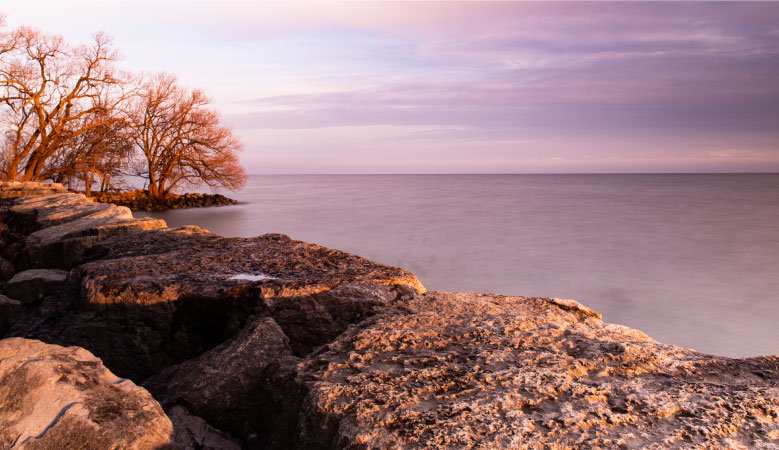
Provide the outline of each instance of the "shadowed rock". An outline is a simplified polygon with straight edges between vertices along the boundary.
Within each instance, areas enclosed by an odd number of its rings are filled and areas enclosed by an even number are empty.
[[[282,357],[290,354],[288,339],[273,319],[265,317],[252,321],[232,339],[196,358],[166,369],[142,383],[160,402],[168,412],[178,407],[185,407],[188,414],[171,415],[175,428],[190,428],[195,425],[189,415],[194,415],[221,429],[239,436],[248,436],[261,430],[267,424],[254,422],[268,421],[268,418],[256,416],[254,402],[259,401],[257,394],[266,369]]]
[[[409,312],[374,316],[359,327],[353,327],[300,367],[295,383],[307,391],[293,436],[286,437],[292,448],[318,449],[499,448],[525,449],[640,448],[775,449],[779,443],[779,357],[740,359],[719,358],[656,342],[639,331],[602,322],[594,312],[571,301],[458,293],[433,292],[412,301]]]
[[[5,287],[5,293],[10,297],[25,303],[31,303],[42,299],[43,297],[54,294],[62,288],[67,278],[67,272],[55,269],[32,269],[15,274],[7,283]]]
[[[0,340],[0,448],[21,450],[77,448],[88,450],[101,450],[115,448],[134,450],[153,450],[174,449],[171,424],[159,405],[147,392],[130,381],[118,378],[106,369],[99,360],[82,348],[67,348],[19,338]]]
[[[194,229],[151,232],[108,239],[99,246],[112,248],[99,260],[82,265],[72,271],[72,278],[80,281],[79,311],[68,317],[68,326],[53,330],[40,330],[31,336],[46,336],[71,345],[84,345],[102,358],[118,373],[139,380],[165,367],[194,357],[216,346],[240,330],[250,316],[271,316],[290,339],[290,346],[295,354],[303,355],[334,338],[350,324],[358,322],[390,305],[407,299],[422,287],[414,276],[400,269],[374,263],[356,256],[276,235],[268,235],[250,239],[226,239]],[[239,274],[265,274],[274,278],[258,281],[230,279]]]
[[[175,406],[167,411],[169,417],[174,424],[174,431],[175,441],[181,450],[242,450],[241,445],[228,435],[214,428],[202,419],[189,413],[186,408],[179,406]]]

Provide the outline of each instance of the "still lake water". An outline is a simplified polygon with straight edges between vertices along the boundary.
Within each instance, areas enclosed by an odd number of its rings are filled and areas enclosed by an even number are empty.
[[[749,356],[779,354],[779,174],[634,174],[626,175],[314,175],[252,176],[244,190],[228,195],[240,201],[240,205],[139,214],[164,218],[170,226],[194,224],[221,235],[249,237],[272,232],[350,252],[413,272],[428,289],[485,292],[515,295],[573,298],[602,313],[604,320],[637,328],[660,341],[723,356]]]

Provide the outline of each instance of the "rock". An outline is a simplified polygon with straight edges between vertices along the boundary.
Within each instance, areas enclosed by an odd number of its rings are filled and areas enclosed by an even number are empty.
[[[178,406],[185,406],[188,411],[214,426],[237,436],[247,436],[260,432],[265,423],[254,425],[253,422],[268,420],[256,414],[257,407],[255,403],[264,372],[281,358],[291,354],[287,338],[273,319],[265,317],[254,320],[230,340],[198,357],[164,370],[142,383],[169,412]],[[171,415],[176,430],[182,426],[177,422],[177,418]]]
[[[272,317],[288,337],[294,354],[301,356],[328,342],[349,326],[396,303],[405,301],[423,287],[413,275],[400,269],[374,263],[356,256],[276,235],[269,235],[248,239],[226,239],[197,229],[155,230],[134,235],[111,237],[95,247],[109,249],[102,259],[81,265],[72,271],[72,280],[80,280],[80,297],[77,302],[82,308],[61,321],[68,324],[56,329],[38,329],[28,324],[14,332],[62,344],[83,346],[102,358],[116,373],[138,381],[166,367],[195,357],[225,341],[240,330],[251,316]],[[237,274],[267,274],[273,278],[256,281],[230,279]]]
[[[306,392],[299,410],[281,430],[294,430],[293,434],[279,439],[292,448],[321,449],[467,448],[558,449],[597,448],[646,448],[657,449],[700,448],[722,449],[775,448],[779,443],[779,357],[736,359],[720,358],[656,342],[639,331],[602,322],[595,313],[571,301],[459,293],[434,292],[416,298],[405,311],[374,316],[358,327],[352,327],[299,368],[294,382]]]
[[[59,183],[54,183],[7,181],[0,181],[0,201],[4,201],[13,200],[29,196],[34,196],[49,195],[55,193],[63,193],[68,191]]]
[[[63,287],[68,275],[66,271],[54,269],[34,269],[17,273],[8,282],[5,287],[5,293],[10,297],[25,303],[30,303],[38,301],[44,297],[55,293]]]
[[[12,299],[0,294],[0,332],[4,332],[10,322],[22,311],[23,307],[22,303],[16,300]]]
[[[93,250],[96,244],[111,237],[125,234],[157,229],[165,228],[166,224],[163,220],[148,218],[140,219],[122,219],[106,223],[100,222],[95,227],[77,227],[57,240],[41,244],[30,245],[26,247],[26,262],[28,267],[41,268],[56,268],[69,269],[79,264],[105,256],[106,252],[101,249]]]
[[[104,367],[99,359],[82,348],[66,348],[26,339],[14,338],[0,341],[0,448],[26,450],[78,448],[96,450],[107,449],[148,450],[174,449],[171,423],[155,400],[146,391],[127,380],[119,379]]]
[[[27,246],[50,244],[62,239],[66,236],[74,233],[88,230],[133,219],[131,211],[127,208],[108,204],[104,204],[104,206],[98,211],[78,218],[72,221],[41,229],[30,234],[27,238]]]
[[[3,281],[10,280],[8,279],[12,278],[15,272],[13,265],[8,261],[4,258],[0,257],[0,278]]]
[[[174,430],[175,442],[181,450],[241,450],[241,445],[228,435],[214,428],[202,419],[196,416],[191,415],[186,408],[179,406],[175,406],[168,411],[168,415],[174,425]]]

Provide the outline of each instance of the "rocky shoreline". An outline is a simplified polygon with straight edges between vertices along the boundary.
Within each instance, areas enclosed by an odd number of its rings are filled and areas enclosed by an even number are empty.
[[[0,338],[0,448],[255,449],[576,449],[580,448],[713,449],[779,449],[779,356],[738,359],[716,357],[656,342],[639,331],[603,322],[599,314],[571,300],[427,291],[411,272],[275,234],[249,238],[225,238],[196,227],[169,228],[162,220],[134,218],[128,208],[70,193],[57,184],[0,182]]]
[[[113,193],[100,193],[90,196],[94,201],[102,203],[109,203],[126,207],[133,211],[158,211],[170,209],[192,208],[233,205],[237,203],[237,201],[219,194],[185,193],[181,195],[172,193],[163,198],[157,199],[150,198],[147,191],[141,190]]]

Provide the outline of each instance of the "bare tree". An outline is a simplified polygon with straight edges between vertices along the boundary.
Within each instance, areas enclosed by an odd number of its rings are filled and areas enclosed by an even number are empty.
[[[147,179],[149,196],[153,198],[164,197],[175,188],[184,185],[206,184],[211,187],[223,187],[233,190],[240,188],[245,182],[246,175],[238,160],[236,153],[242,147],[230,130],[221,124],[218,113],[210,107],[210,100],[199,90],[189,90],[178,86],[176,77],[168,74],[160,74],[147,81],[139,91],[134,109],[131,115],[134,128],[133,138],[141,154],[141,160],[138,166],[137,174]]]
[[[91,194],[94,184],[98,183],[98,189],[102,192],[116,190],[115,178],[117,175],[121,184],[121,176],[129,174],[130,164],[135,148],[133,144],[131,133],[132,129],[126,121],[109,121],[100,114],[87,116],[84,120],[94,120],[101,124],[96,127],[91,127],[87,124],[79,124],[88,130],[68,141],[68,145],[55,153],[49,160],[42,177],[71,185],[82,187],[87,195]]]
[[[92,45],[68,46],[60,36],[47,35],[28,27],[21,27],[0,37],[0,101],[6,108],[2,117],[5,133],[3,147],[4,175],[9,179],[35,180],[47,177],[45,169],[51,166],[50,158],[67,147],[73,148],[72,143],[81,134],[119,120],[114,113],[119,110],[118,106],[128,98],[128,94],[123,92],[124,80],[113,64],[118,57],[111,47],[110,39],[101,33],[96,35]]]

